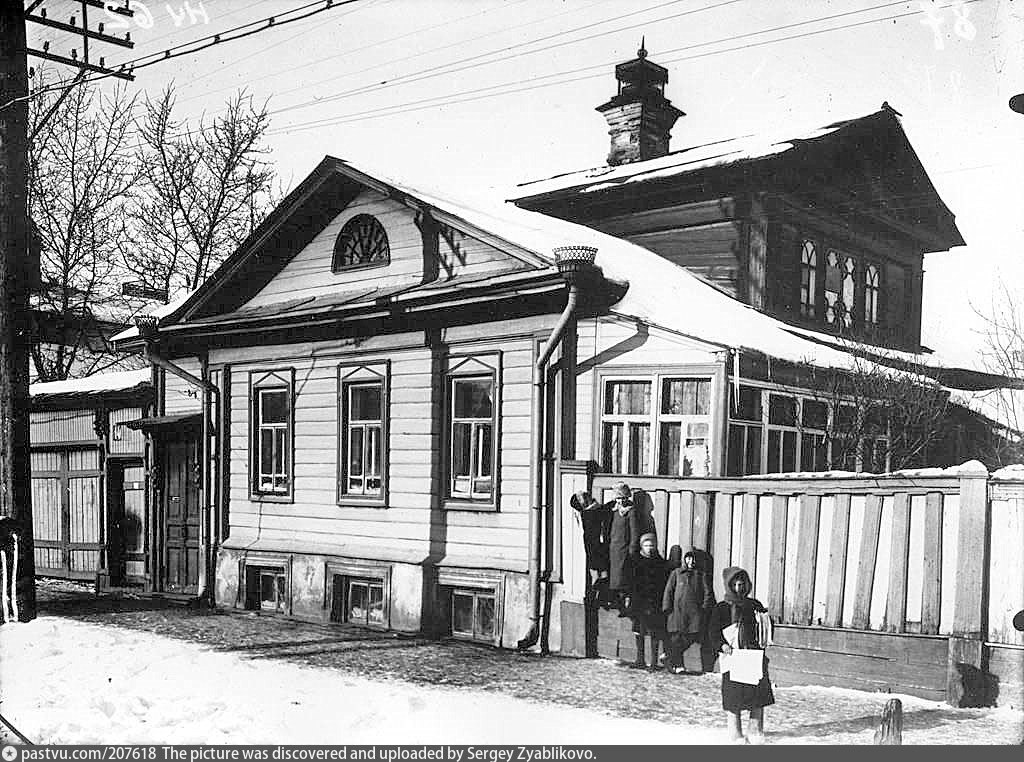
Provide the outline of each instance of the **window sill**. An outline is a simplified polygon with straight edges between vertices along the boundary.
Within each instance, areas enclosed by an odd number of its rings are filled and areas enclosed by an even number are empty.
[[[294,503],[294,498],[292,494],[272,493],[261,493],[251,492],[248,499],[252,502],[281,503]]]
[[[387,498],[379,497],[367,497],[355,495],[343,495],[336,501],[337,507],[348,508],[388,509]]]
[[[442,507],[444,510],[459,511],[484,512],[498,512],[498,507],[495,501],[491,500],[484,501],[478,500],[451,498],[450,497],[444,500]]]

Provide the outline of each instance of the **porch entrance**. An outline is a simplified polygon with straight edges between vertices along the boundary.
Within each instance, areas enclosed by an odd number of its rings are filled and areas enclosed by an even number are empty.
[[[109,458],[108,463],[108,497],[110,528],[109,535],[109,562],[111,583],[117,585],[139,585],[146,583],[149,551],[148,524],[145,498],[146,490],[146,474],[143,460],[135,458]]]
[[[193,435],[177,432],[169,435],[160,442],[160,470],[162,482],[160,501],[163,552],[162,589],[167,592],[190,594],[197,592],[201,559],[200,547],[201,521],[199,477],[199,440]]]

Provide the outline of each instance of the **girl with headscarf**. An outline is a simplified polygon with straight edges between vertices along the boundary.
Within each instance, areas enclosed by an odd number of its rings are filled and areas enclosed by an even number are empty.
[[[741,649],[763,649],[767,644],[762,636],[759,615],[766,614],[766,608],[756,599],[749,597],[752,587],[749,574],[741,567],[729,567],[722,571],[725,587],[724,600],[716,605],[712,612],[709,633],[713,643],[721,654],[730,655],[733,649],[723,632],[732,625],[736,625],[735,638],[735,647]],[[768,675],[768,659],[764,656],[762,664],[762,677],[756,685],[731,680],[729,671],[722,673],[722,708],[730,714],[730,727],[732,739],[738,742],[748,740],[753,743],[763,743],[763,707],[774,704],[774,697]],[[746,740],[743,735],[741,711],[749,711],[752,731]]]

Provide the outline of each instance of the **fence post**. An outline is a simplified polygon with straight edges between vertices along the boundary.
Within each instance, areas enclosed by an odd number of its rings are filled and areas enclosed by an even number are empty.
[[[984,607],[987,576],[989,530],[988,471],[979,461],[971,461],[961,466],[959,472],[959,488],[960,492],[955,592],[952,631],[949,640],[947,670],[947,703],[957,707],[979,705],[984,699],[986,681],[982,670],[983,646],[985,635],[985,614]]]

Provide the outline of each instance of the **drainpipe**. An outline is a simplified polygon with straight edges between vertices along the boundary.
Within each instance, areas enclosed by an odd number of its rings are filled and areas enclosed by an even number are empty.
[[[531,428],[531,445],[530,452],[532,497],[529,532],[529,580],[531,596],[530,629],[517,645],[519,650],[529,649],[539,641],[541,631],[542,591],[544,579],[541,573],[541,562],[543,554],[543,529],[546,523],[549,506],[544,504],[544,433],[550,420],[545,407],[546,394],[547,364],[555,348],[559,345],[569,324],[575,317],[579,294],[578,275],[592,266],[597,250],[586,246],[566,246],[553,249],[558,269],[569,285],[567,302],[547,341],[542,348],[532,371]],[[546,643],[541,643],[542,654],[547,652]]]
[[[203,560],[197,594],[200,601],[208,599],[207,603],[212,603],[212,546],[213,528],[211,524],[210,487],[210,459],[209,444],[211,429],[210,412],[211,394],[216,395],[217,409],[220,409],[220,389],[214,384],[189,372],[158,354],[156,346],[156,336],[158,329],[157,318],[149,316],[135,318],[140,334],[145,339],[145,357],[148,362],[179,377],[202,390],[202,441],[199,450],[202,459],[200,472],[201,480],[201,488],[200,544]]]

